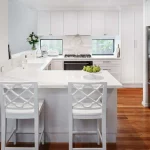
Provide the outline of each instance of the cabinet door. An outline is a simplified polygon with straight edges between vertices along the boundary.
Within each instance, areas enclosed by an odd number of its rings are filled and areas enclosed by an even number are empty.
[[[105,34],[107,35],[114,36],[119,35],[119,12],[115,11],[108,11],[106,12],[105,13],[105,25],[104,23],[105,27]]]
[[[91,12],[89,11],[79,11],[78,14],[78,34],[81,35],[91,35]]]
[[[44,12],[38,12],[38,35],[42,36],[47,35],[51,34],[50,33],[50,13],[48,12],[42,11]]]
[[[1,64],[4,60],[4,62],[8,60],[8,42],[9,40],[10,48],[12,51],[13,53],[13,48],[15,48],[15,44],[13,39],[15,34],[16,33],[12,34],[12,32],[14,32],[13,30],[13,25],[9,23],[11,22],[8,21],[8,2],[11,3],[13,3],[13,1],[8,1],[2,0],[4,1],[0,1],[0,13],[1,11],[0,20],[0,67],[4,66]],[[11,28],[8,28],[8,26],[11,27],[12,31],[11,29],[8,33],[8,29],[10,29]],[[12,45],[11,47],[11,43],[12,41]],[[14,20],[15,21],[15,17]],[[13,23],[15,24],[15,22]],[[8,34],[9,32],[9,36]],[[20,34],[21,36],[21,33]]]
[[[64,13],[64,35],[76,35],[77,33],[77,12],[75,11],[67,11],[65,12]]]
[[[64,66],[63,68],[63,61],[59,61],[53,60],[51,64],[51,70],[63,70]]]
[[[62,36],[63,34],[63,12],[51,12],[51,34],[55,36],[60,36],[58,35]]]
[[[135,27],[134,25],[135,31],[135,52],[134,50],[135,54],[134,60],[135,62],[135,83],[142,83],[143,79],[143,12],[142,7],[140,7],[136,9],[135,12]]]
[[[149,26],[150,26],[150,0],[147,0],[146,3],[146,25]]]
[[[92,14],[92,35],[95,36],[103,36],[104,34],[104,12],[100,11],[93,11]]]
[[[122,42],[121,40],[122,57],[122,83],[134,83],[134,11],[129,9],[123,9],[122,12],[121,19],[122,17],[121,24],[121,36]]]

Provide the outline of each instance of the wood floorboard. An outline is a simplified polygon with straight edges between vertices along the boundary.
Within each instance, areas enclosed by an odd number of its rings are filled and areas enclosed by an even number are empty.
[[[143,108],[141,104],[142,100],[142,89],[119,89],[118,92],[118,126],[117,143],[115,144],[107,144],[107,150],[150,150],[150,109],[148,108]],[[68,150],[68,143],[48,143],[43,146],[40,146],[40,150]],[[87,144],[84,143],[80,144],[78,143],[73,145],[76,147],[86,147],[84,146],[93,147],[98,147],[96,146],[98,145],[89,143]],[[25,144],[26,147],[29,144]],[[24,144],[19,144],[22,145]]]

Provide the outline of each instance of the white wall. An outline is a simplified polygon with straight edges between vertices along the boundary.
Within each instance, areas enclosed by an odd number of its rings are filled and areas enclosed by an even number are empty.
[[[31,32],[37,32],[37,13],[36,11],[29,8],[18,0],[8,0],[8,24],[9,22],[8,29],[8,41],[10,45],[10,50],[11,48],[12,54],[14,54],[23,51],[29,50],[31,49],[31,45],[26,41],[27,36],[28,37]]]
[[[8,59],[8,0],[0,0],[0,62],[4,61]]]

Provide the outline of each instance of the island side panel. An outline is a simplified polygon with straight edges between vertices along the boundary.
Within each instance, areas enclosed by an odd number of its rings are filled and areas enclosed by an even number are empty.
[[[107,142],[112,143],[116,143],[117,129],[117,89],[108,89],[107,92],[108,90],[107,99],[107,121],[106,119],[107,123],[106,121],[107,127]]]

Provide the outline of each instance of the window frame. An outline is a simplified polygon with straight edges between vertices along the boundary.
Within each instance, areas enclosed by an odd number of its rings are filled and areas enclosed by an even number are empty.
[[[92,55],[96,55],[101,56],[102,55],[103,56],[107,55],[108,56],[113,56],[115,51],[115,39],[93,39],[92,40],[93,43],[93,40],[112,40],[113,42],[113,54],[93,54],[93,49],[92,50]],[[93,44],[92,43],[92,48],[93,48]]]
[[[41,47],[41,41],[44,40],[61,40],[62,42],[62,54],[58,54],[61,55],[63,55],[63,39],[40,39],[40,49]]]

